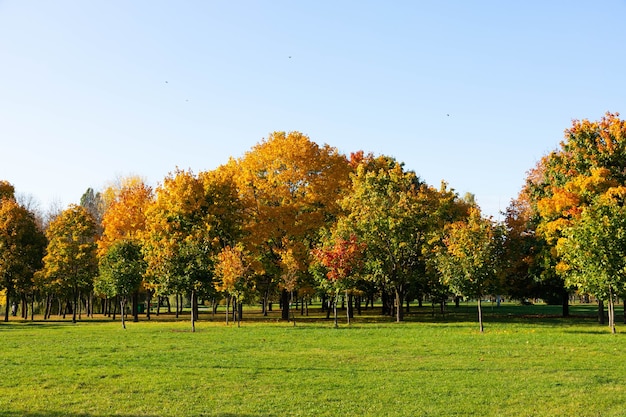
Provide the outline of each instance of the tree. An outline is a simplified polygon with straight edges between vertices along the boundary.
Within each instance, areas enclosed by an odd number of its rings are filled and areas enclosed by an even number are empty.
[[[5,180],[0,180],[0,200],[9,199],[15,199],[15,189],[13,185],[9,182]]]
[[[99,236],[102,232],[102,222],[103,216],[106,206],[101,193],[95,192],[93,188],[88,188],[85,192],[81,197],[80,202],[80,206],[85,207],[92,216],[96,224],[97,229],[97,233]]]
[[[339,212],[337,201],[347,187],[350,169],[347,159],[335,149],[327,145],[319,146],[300,132],[274,132],[265,140],[255,146],[238,161],[237,182],[245,209],[245,222],[243,226],[245,247],[253,259],[252,267],[258,280],[265,287],[264,312],[270,288],[280,285],[282,289],[283,319],[289,319],[289,286],[296,288],[298,279],[307,273],[310,259],[310,252],[317,238],[318,230],[324,226],[330,226]]]
[[[50,285],[54,285],[62,291],[71,296],[72,302],[72,321],[76,323],[80,295],[92,290],[93,279],[97,274],[98,261],[97,260],[95,239],[96,235],[96,224],[90,213],[82,206],[72,205],[51,222],[46,233],[48,240],[47,253],[43,260],[44,266],[41,273],[44,280]]]
[[[609,325],[611,332],[615,333],[615,317],[614,300],[617,294],[623,294],[626,289],[626,187],[622,186],[609,189],[605,194],[596,198],[593,203],[585,208],[578,219],[564,232],[565,236],[559,246],[560,254],[562,258],[557,270],[565,277],[567,283],[577,287],[582,291],[589,292],[601,300],[608,301]]]
[[[98,250],[100,257],[106,256],[110,247],[122,242],[142,247],[142,238],[146,228],[146,209],[153,199],[152,188],[145,184],[143,180],[138,177],[129,177],[118,181],[118,185],[108,188],[104,193],[107,197],[107,202],[104,212],[101,216],[102,232],[98,242]],[[134,321],[138,321],[138,297],[140,286],[138,285],[132,294],[132,312]],[[148,304],[150,304],[151,288],[147,292]],[[104,205],[103,198],[98,196],[98,200]],[[143,282],[146,287],[151,287],[148,283]],[[151,312],[148,307],[148,318]]]
[[[359,274],[363,266],[363,254],[366,248],[365,244],[357,242],[357,236],[353,235],[346,239],[332,234],[327,234],[325,239],[323,239],[319,247],[312,251],[315,261],[312,268],[322,283],[322,286],[328,286],[332,289],[333,295],[334,324],[336,328],[338,327],[337,314],[337,299],[341,290],[345,291],[347,297],[349,288],[354,288]],[[350,316],[349,311],[348,312],[348,325],[350,321]],[[348,309],[349,310],[351,302],[348,302]]]
[[[535,263],[541,271],[540,275],[542,282],[559,282],[563,301],[563,314],[568,315],[568,292],[564,287],[563,277],[556,274],[556,266],[559,261],[559,245],[566,231],[580,216],[584,209],[592,203],[596,197],[604,193],[610,188],[623,184],[626,180],[626,122],[619,119],[619,113],[607,113],[600,121],[574,120],[571,127],[565,131],[565,139],[560,143],[560,148],[543,157],[536,167],[529,172],[524,192],[529,196],[531,213],[531,227],[538,239],[535,252]]]
[[[96,279],[95,285],[101,292],[105,293],[109,296],[120,296],[122,326],[125,330],[125,307],[128,296],[137,292],[142,280],[146,269],[146,265],[144,260],[140,243],[136,240],[118,240],[107,248],[104,254],[100,257],[99,266],[100,275]]]
[[[0,198],[0,289],[5,289],[6,301],[4,321],[8,321],[9,313],[9,306],[11,298],[18,291],[22,292],[24,298],[29,291],[33,297],[34,286],[33,279],[35,271],[41,267],[46,243],[45,237],[42,231],[38,228],[36,220],[33,214],[18,204],[12,197]]]
[[[446,236],[444,240],[444,249],[438,255],[438,266],[443,282],[459,294],[478,299],[478,316],[480,332],[484,331],[482,316],[481,301],[485,295],[493,293],[497,290],[500,273],[503,247],[504,231],[502,227],[494,224],[490,219],[482,218],[479,210],[475,208],[470,211],[469,220],[452,223],[447,227]]]
[[[215,283],[215,287],[217,291],[228,293],[233,302],[233,310],[236,311],[237,306],[243,301],[243,297],[247,289],[247,281],[248,269],[246,265],[243,249],[243,245],[239,244],[234,247],[226,246],[217,256],[217,262],[215,266],[215,275],[217,279]],[[237,314],[238,327],[240,326],[241,316]],[[228,324],[228,308],[226,314],[226,321]]]
[[[190,294],[192,330],[194,330],[198,312],[197,297],[199,292],[209,293],[213,291],[214,263],[217,255],[221,249],[238,237],[240,227],[239,214],[240,205],[237,193],[227,167],[221,167],[216,170],[195,176],[191,171],[177,171],[167,177],[162,185],[157,188],[155,201],[147,208],[147,222],[144,237],[144,251],[148,265],[148,273],[155,279],[158,290],[164,293],[185,293]]]
[[[146,226],[146,211],[148,206],[154,198],[152,188],[144,183],[144,181],[137,177],[130,177],[121,180],[119,185],[115,188],[110,188],[105,191],[108,201],[104,210],[101,216],[102,228],[103,228],[102,235],[98,242],[99,251],[103,252],[106,251],[107,247],[119,240],[140,240]]]
[[[409,286],[425,269],[424,249],[433,224],[433,215],[437,207],[434,203],[434,191],[423,182],[411,171],[404,171],[402,164],[389,157],[381,157],[374,160],[366,159],[360,163],[352,177],[352,183],[350,191],[340,203],[346,215],[338,220],[338,229],[357,236],[358,240],[366,245],[365,266],[371,278],[375,279],[382,285],[391,288],[395,296],[396,320],[401,322],[404,316],[402,305]]]

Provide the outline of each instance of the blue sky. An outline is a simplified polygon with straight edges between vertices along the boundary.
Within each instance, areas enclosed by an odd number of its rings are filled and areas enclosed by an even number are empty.
[[[65,205],[77,202],[88,186],[99,190],[119,176],[140,175],[155,186],[174,168],[208,170],[244,153],[272,131],[301,131],[318,143],[327,143],[345,153],[361,150],[394,156],[427,182],[437,186],[443,179],[459,193],[472,192],[485,213],[496,217],[519,192],[527,172],[542,155],[557,147],[572,119],[600,119],[606,111],[626,112],[625,0],[587,1],[397,1],[337,0],[293,1],[0,0],[0,177],[13,183],[18,193],[35,196],[44,210],[56,201]]]

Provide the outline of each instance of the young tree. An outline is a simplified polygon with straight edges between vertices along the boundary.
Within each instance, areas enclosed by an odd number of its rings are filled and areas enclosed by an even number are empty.
[[[234,247],[226,246],[217,256],[217,261],[215,267],[215,273],[217,280],[214,285],[217,291],[226,292],[233,302],[233,309],[235,312],[237,307],[242,301],[247,288],[247,281],[248,269],[246,265],[243,247],[240,243]],[[240,326],[241,316],[237,314],[238,327]],[[228,308],[226,314],[226,322],[228,325]]]
[[[25,296],[28,292],[32,293],[34,285],[33,280],[35,271],[41,267],[46,243],[45,237],[39,228],[33,214],[21,206],[12,198],[0,198],[0,289],[4,289],[6,297],[5,316],[3,321],[8,321],[10,300],[19,290]]]
[[[97,274],[97,261],[95,237],[97,231],[95,221],[89,212],[82,206],[72,205],[51,222],[46,233],[48,240],[47,253],[43,260],[45,264],[41,275],[49,285],[54,285],[71,295],[72,303],[72,321],[76,323],[80,295],[92,290],[93,279]]]
[[[478,316],[480,332],[484,331],[482,316],[481,301],[484,296],[493,293],[497,290],[501,268],[504,234],[502,226],[496,225],[489,219],[482,218],[479,210],[476,208],[471,210],[467,222],[456,222],[449,225],[444,242],[444,248],[439,254],[437,263],[443,282],[461,295],[478,299]]]
[[[109,296],[120,296],[122,328],[126,329],[125,320],[125,308],[128,297],[137,292],[142,281],[146,268],[146,264],[144,260],[140,243],[135,240],[119,240],[107,247],[106,251],[100,258],[99,266],[100,274],[96,279],[95,287],[98,287]]]
[[[347,239],[329,234],[325,239],[323,238],[320,246],[312,251],[315,262],[312,266],[314,272],[322,282],[322,287],[328,286],[332,289],[333,295],[333,302],[334,320],[335,328],[338,328],[337,311],[337,300],[341,290],[345,291],[347,297],[349,289],[354,288],[357,280],[363,266],[363,254],[367,245],[358,242],[356,236],[352,235]],[[350,316],[348,311],[348,323],[350,323]]]

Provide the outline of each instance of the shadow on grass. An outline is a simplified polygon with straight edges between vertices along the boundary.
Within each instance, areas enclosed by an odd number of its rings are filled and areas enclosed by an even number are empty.
[[[521,323],[548,326],[589,325],[597,325],[597,304],[570,304],[570,316],[562,317],[562,307],[558,305],[522,305],[518,303],[510,302],[497,306],[493,303],[485,302],[482,307],[484,323]],[[439,305],[412,306],[404,315],[404,322],[457,324],[477,322],[477,309],[475,303],[463,303],[457,307],[452,304],[446,305],[443,314]],[[328,319],[325,312],[318,306],[309,308],[309,315],[301,315],[299,310],[294,310],[296,327],[333,327],[332,313]],[[27,320],[11,320],[7,323],[0,323],[0,332],[7,329],[28,326],[38,327],[43,325],[47,328],[73,326],[71,319],[56,318],[45,320],[35,317],[35,321]],[[381,315],[381,307],[362,309],[361,315],[355,310],[353,324],[395,324],[395,316]],[[280,310],[271,311],[268,315],[263,315],[260,310],[246,310],[240,327],[252,324],[288,323],[280,317]],[[180,323],[189,322],[189,315],[182,314],[177,318],[174,313],[162,313],[158,316],[153,313],[151,320],[141,315],[139,322],[144,323],[155,322]],[[201,314],[197,331],[203,331],[202,323],[224,323],[223,311],[216,314]],[[120,322],[118,317],[114,322],[110,317],[95,316],[78,320],[78,324]],[[346,313],[344,308],[338,312],[339,327],[346,327]],[[616,305],[616,317],[621,316],[623,309]],[[176,332],[184,332],[187,330],[175,329]]]
[[[32,413],[16,411],[0,411],[0,417],[159,417],[159,415],[147,414],[101,414],[79,413],[73,413],[52,411],[46,412],[38,412]],[[202,414],[202,416],[221,417],[259,417],[262,415],[252,414],[219,413],[213,414]],[[273,417],[273,415],[263,415],[269,417]]]

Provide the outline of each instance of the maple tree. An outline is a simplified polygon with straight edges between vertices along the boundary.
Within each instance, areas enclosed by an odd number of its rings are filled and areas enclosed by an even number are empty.
[[[136,293],[143,279],[146,267],[142,252],[141,244],[136,240],[117,240],[106,248],[105,252],[100,256],[99,263],[99,269],[100,273],[94,285],[99,292],[106,293],[109,297],[114,296],[120,296],[121,315],[122,327],[126,329],[125,320],[125,308],[128,297],[132,294]]]
[[[221,250],[217,257],[217,261],[215,267],[215,274],[217,279],[214,285],[217,291],[228,293],[233,302],[233,310],[236,311],[237,305],[242,302],[247,288],[248,280],[247,282],[248,269],[245,259],[243,245],[239,244],[233,247],[227,246]],[[240,325],[241,315],[237,314],[238,327]],[[228,325],[228,308],[226,314],[226,322]]]
[[[616,295],[623,295],[626,291],[626,187],[620,186],[609,189],[606,193],[597,197],[592,204],[585,208],[576,222],[564,231],[564,237],[559,246],[559,252],[562,257],[557,267],[557,271],[564,276],[567,284],[575,286],[582,291],[590,293],[601,300],[608,301],[608,311],[610,332],[615,333],[615,311],[614,304]]]
[[[147,274],[153,278],[156,290],[164,294],[189,293],[192,309],[191,320],[194,331],[198,312],[197,297],[201,294],[209,294],[213,289],[213,271],[215,259],[220,250],[237,238],[240,229],[238,195],[230,174],[230,166],[225,166],[210,172],[203,173],[197,176],[190,171],[177,171],[165,178],[164,182],[156,189],[156,198],[148,207],[146,217],[146,231],[143,236],[144,250],[148,267]]]
[[[424,249],[433,225],[432,215],[436,209],[433,198],[434,191],[418,178],[414,172],[404,170],[403,165],[392,158],[382,156],[373,160],[367,158],[359,163],[353,176],[350,192],[340,201],[345,213],[339,220],[337,227],[342,233],[355,234],[366,247],[365,267],[369,270],[368,276],[383,286],[390,287],[395,295],[395,313],[397,322],[403,320],[403,312],[402,305],[410,284],[424,271]]]
[[[10,300],[16,292],[20,292],[25,307],[27,294],[34,298],[34,274],[41,266],[46,244],[45,237],[38,227],[35,217],[32,213],[20,205],[7,193],[0,201],[0,289],[4,289],[6,298],[4,321],[8,321]],[[23,316],[26,317],[26,311],[23,311]]]
[[[130,177],[122,180],[120,187],[114,189],[110,186],[104,193],[108,200],[102,218],[102,235],[98,241],[99,252],[104,253],[109,246],[119,240],[130,240],[139,241],[145,229],[146,223],[146,209],[153,199],[153,195],[152,188],[144,183],[144,181],[136,177]]]
[[[102,195],[98,194],[85,199],[92,211],[101,212],[101,233],[97,242],[98,246],[98,253],[101,259],[107,256],[111,247],[119,243],[126,245],[136,245],[141,248],[143,235],[146,227],[146,209],[153,199],[152,188],[146,184],[141,178],[134,176],[120,179],[116,185],[108,187]],[[134,321],[138,321],[138,298],[140,285],[137,286],[132,294],[132,312]],[[148,282],[142,282],[147,289],[146,294],[149,304],[153,290]],[[118,293],[100,292],[111,297],[118,295]],[[119,255],[119,248],[113,252]],[[150,313],[148,308],[148,318]],[[104,208],[99,209],[100,205]]]
[[[329,145],[319,146],[300,132],[274,132],[265,140],[255,146],[237,162],[237,184],[245,209],[245,215],[243,243],[253,259],[252,266],[259,287],[264,287],[264,312],[270,290],[279,284],[282,290],[282,319],[289,319],[289,288],[296,289],[298,278],[307,273],[311,249],[317,237],[317,231],[323,226],[331,224],[339,212],[337,201],[348,184],[350,168],[345,157]]]
[[[534,169],[529,172],[524,191],[528,196],[532,213],[529,229],[535,232],[539,242],[535,255],[535,261],[541,270],[540,279],[544,282],[558,283],[561,288],[564,315],[568,315],[568,292],[565,288],[565,281],[555,272],[559,261],[559,246],[565,242],[565,231],[574,225],[586,207],[590,205],[596,197],[604,193],[610,188],[624,183],[626,179],[626,122],[621,120],[618,113],[607,113],[600,121],[574,120],[571,127],[565,131],[565,139],[560,143],[560,148],[543,157]]]
[[[365,243],[359,243],[355,235],[350,235],[347,239],[340,236],[334,236],[328,233],[322,241],[320,247],[313,249],[312,253],[316,262],[312,265],[312,269],[320,275],[322,287],[328,286],[332,289],[333,297],[334,325],[338,328],[337,311],[337,300],[339,293],[342,289],[348,294],[349,289],[355,287],[360,271],[363,266],[363,254],[366,248]],[[350,319],[350,315],[348,310],[347,314],[349,325]],[[348,309],[350,308],[350,302],[348,302]]]
[[[44,266],[40,273],[46,285],[54,287],[60,292],[68,294],[72,301],[72,321],[76,323],[80,296],[92,290],[93,280],[97,273],[96,234],[97,230],[95,221],[89,212],[83,206],[71,205],[51,222],[46,232],[46,236],[48,240],[47,253],[43,259]]]
[[[482,316],[481,301],[485,295],[496,293],[502,270],[502,257],[505,233],[502,226],[494,224],[491,219],[486,219],[482,217],[478,208],[472,208],[468,220],[451,223],[446,228],[446,236],[444,240],[444,249],[439,254],[437,260],[438,266],[443,282],[459,294],[477,299],[478,316],[480,332],[484,331]]]
[[[204,216],[207,209],[202,184],[192,172],[179,170],[165,178],[163,184],[157,188],[155,201],[148,207],[146,230],[144,237],[144,246],[149,275],[155,279],[157,291],[167,294],[189,293],[192,307],[191,321],[193,330],[195,330],[195,311],[197,290],[210,279],[211,244],[204,227]]]

